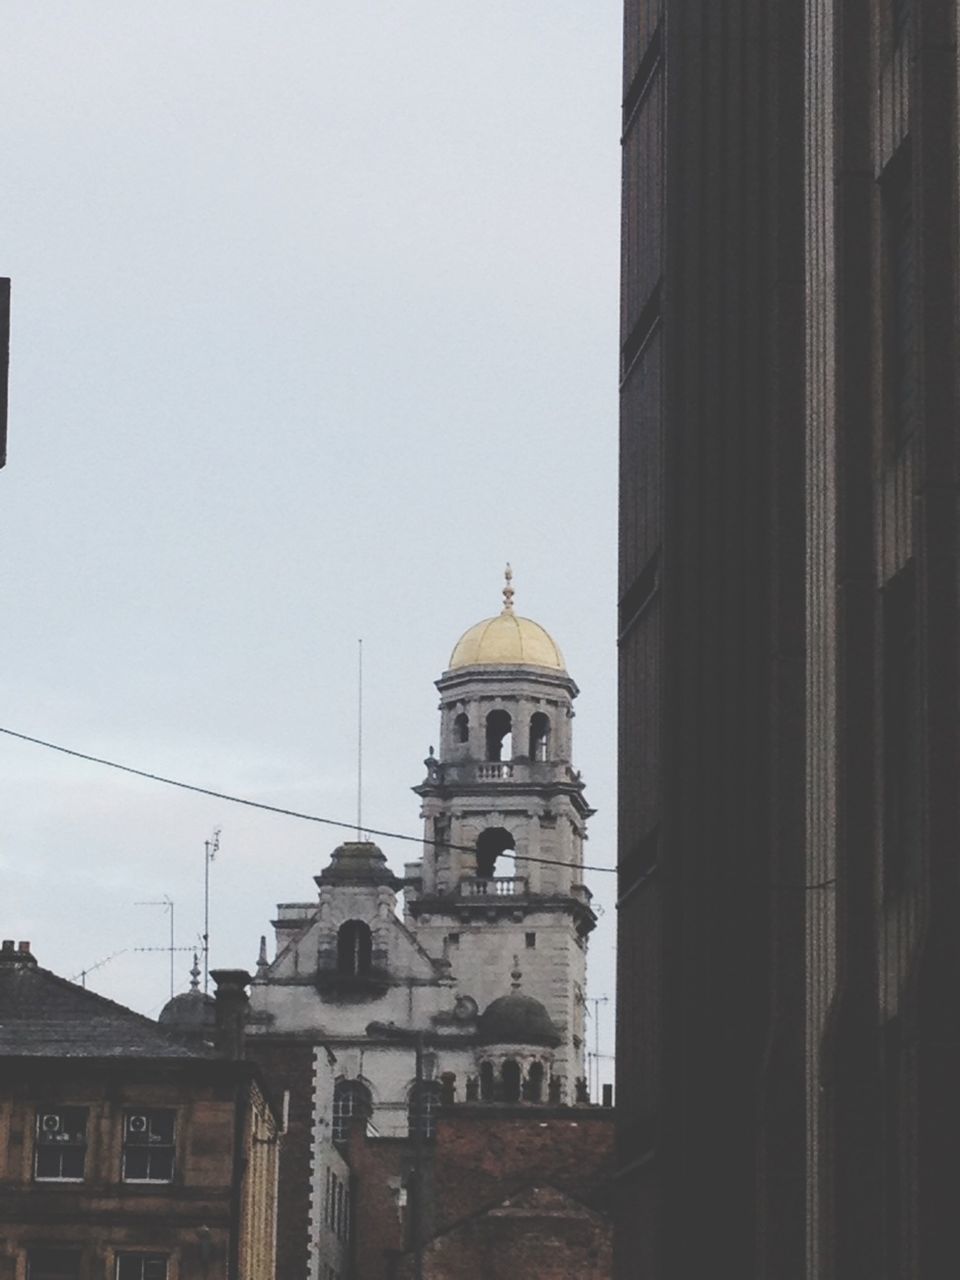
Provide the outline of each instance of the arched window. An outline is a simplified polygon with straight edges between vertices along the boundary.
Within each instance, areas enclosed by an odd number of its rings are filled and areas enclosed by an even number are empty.
[[[434,1139],[436,1132],[437,1115],[441,1100],[441,1087],[436,1081],[423,1081],[418,1091],[416,1084],[411,1090],[408,1105],[408,1133],[411,1138],[415,1137],[418,1125],[421,1136],[427,1140]]]
[[[360,1081],[354,1080],[347,1081],[341,1080],[335,1085],[332,1120],[332,1137],[335,1142],[343,1142],[347,1140],[351,1120],[355,1117],[368,1117],[372,1110],[372,1100],[369,1090]]]
[[[521,1095],[521,1072],[519,1064],[515,1060],[507,1059],[503,1064],[501,1073],[503,1102],[519,1102]]]
[[[544,1073],[544,1068],[542,1063],[536,1061],[530,1065],[527,1078],[526,1095],[531,1102],[538,1102],[542,1101]]]
[[[469,721],[466,713],[461,712],[454,718],[454,741],[461,744],[468,742],[469,732]]]
[[[348,976],[360,976],[368,973],[371,967],[372,953],[372,937],[370,929],[363,921],[351,920],[344,923],[338,931],[337,944],[337,967],[340,974]]]
[[[477,844],[477,876],[481,879],[490,879],[494,877],[497,857],[507,849],[515,849],[515,843],[512,835],[504,828],[488,828],[480,834]]]
[[[482,1101],[493,1101],[494,1097],[494,1072],[492,1063],[486,1061],[481,1064],[480,1073],[480,1096]]]
[[[512,759],[512,723],[510,714],[506,710],[498,709],[488,713],[486,720],[486,734],[487,760],[493,762]]]
[[[548,716],[541,712],[536,712],[531,716],[529,738],[529,758],[533,761],[547,761],[549,752],[550,722]]]

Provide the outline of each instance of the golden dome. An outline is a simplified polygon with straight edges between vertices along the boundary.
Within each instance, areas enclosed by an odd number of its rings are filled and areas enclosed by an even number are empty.
[[[508,563],[505,570],[504,607],[500,614],[477,623],[462,635],[453,650],[449,664],[449,670],[476,665],[535,666],[565,672],[564,660],[559,648],[544,628],[532,620],[514,615],[513,608],[512,570]]]
[[[505,609],[500,615],[479,622],[464,633],[455,646],[449,662],[449,669],[478,665],[522,665],[542,667],[558,671],[565,671],[563,657],[557,645],[543,627],[529,619],[520,617]]]

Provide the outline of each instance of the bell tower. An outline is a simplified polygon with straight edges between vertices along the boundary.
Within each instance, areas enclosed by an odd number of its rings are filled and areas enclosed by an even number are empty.
[[[501,613],[476,624],[462,635],[440,680],[440,749],[426,758],[427,778],[413,790],[421,797],[425,840],[422,862],[407,865],[406,918],[426,951],[447,961],[458,989],[484,1010],[510,992],[543,1006],[561,1039],[553,1054],[553,1069],[566,1101],[573,1101],[574,1081],[584,1076],[583,1028],[587,938],[596,921],[582,873],[586,821],[593,811],[587,806],[583,783],[572,762],[573,701],[578,692],[556,643],[539,624],[514,613],[511,569],[507,566]]]

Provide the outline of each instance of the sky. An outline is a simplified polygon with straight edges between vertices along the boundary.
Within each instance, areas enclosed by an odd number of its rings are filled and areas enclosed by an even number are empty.
[[[8,460],[0,479],[0,727],[251,800],[352,822],[357,808],[357,640],[363,638],[364,825],[417,835],[423,759],[438,737],[436,680],[461,632],[499,609],[504,563],[513,563],[517,610],[550,630],[580,688],[573,748],[593,806],[587,862],[611,868],[615,859],[615,624],[620,45],[620,0],[278,0],[44,2],[1,7],[5,71],[0,83],[0,274],[13,278]],[[187,986],[191,950],[202,931],[205,842],[220,828],[220,850],[211,866],[210,966],[252,967],[278,902],[313,899],[313,879],[347,832],[187,793],[0,735],[0,932],[30,942],[42,965],[155,1017],[169,994],[169,908],[173,904],[177,990]],[[588,875],[601,916],[590,950],[590,997],[614,996],[614,876]],[[394,870],[417,854],[416,845],[380,840]],[[600,1053],[613,1053],[612,1004],[600,1007]]]

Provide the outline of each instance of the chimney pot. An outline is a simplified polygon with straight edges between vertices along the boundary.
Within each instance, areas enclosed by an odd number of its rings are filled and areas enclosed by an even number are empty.
[[[18,952],[28,954],[30,954],[31,947],[29,941],[20,941],[17,948]]]
[[[2,939],[2,950],[5,952],[12,952],[15,948],[15,943],[13,939]]]
[[[215,997],[215,1040],[217,1051],[225,1057],[235,1060],[244,1057],[245,1024],[248,1002],[247,987],[253,979],[247,970],[233,969],[219,969],[209,971],[216,984]]]

